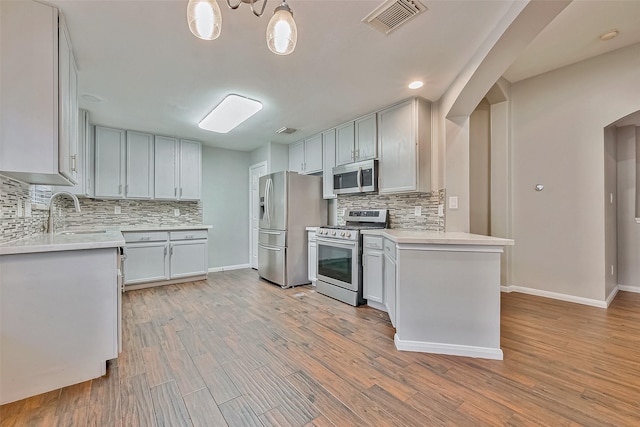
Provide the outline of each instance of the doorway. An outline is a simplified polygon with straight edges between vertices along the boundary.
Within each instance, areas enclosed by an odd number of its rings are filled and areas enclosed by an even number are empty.
[[[256,269],[258,268],[258,239],[259,217],[260,206],[259,203],[259,178],[267,174],[267,162],[266,161],[250,166],[249,171],[250,193],[250,216],[249,220],[250,250],[250,264],[251,268]]]

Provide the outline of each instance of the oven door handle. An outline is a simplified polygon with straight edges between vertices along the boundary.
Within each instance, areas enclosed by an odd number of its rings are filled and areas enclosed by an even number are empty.
[[[354,241],[340,240],[327,239],[319,237],[316,237],[316,244],[324,244],[327,246],[339,247],[353,249],[351,248],[357,247],[358,242]]]

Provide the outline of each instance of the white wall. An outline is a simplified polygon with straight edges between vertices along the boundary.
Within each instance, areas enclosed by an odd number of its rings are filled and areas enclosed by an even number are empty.
[[[618,279],[617,283],[624,289],[630,287],[640,292],[640,225],[635,220],[635,207],[637,194],[636,181],[636,161],[638,154],[636,150],[637,143],[640,139],[640,127],[632,126],[618,127],[616,134],[617,156],[617,223]]]
[[[248,172],[251,161],[251,153],[203,146],[202,151],[202,187],[203,223],[214,226],[209,233],[209,268],[244,265],[249,263],[249,232],[248,228],[249,208],[249,183]]]
[[[617,165],[617,158],[616,130],[614,126],[609,126],[604,131],[604,175],[605,207],[604,211],[605,219],[605,257],[604,261],[605,275],[605,297],[612,298],[615,294],[617,290],[618,259],[617,248],[617,200],[619,196],[616,183]]]
[[[271,142],[254,150],[249,153],[251,165],[266,161],[268,173],[276,172],[284,170],[288,170],[288,145],[274,143]]]
[[[605,127],[617,120],[640,109],[640,43],[632,46],[516,83],[511,86],[513,219],[513,235],[512,284],[525,287],[601,301],[605,301],[605,192],[603,136]],[[543,192],[533,191],[537,183],[546,185]]]
[[[491,155],[490,106],[486,99],[483,99],[470,116],[469,141],[469,180],[470,232],[475,234],[490,235],[491,231],[491,217],[490,213],[491,189],[490,171],[491,167]]]

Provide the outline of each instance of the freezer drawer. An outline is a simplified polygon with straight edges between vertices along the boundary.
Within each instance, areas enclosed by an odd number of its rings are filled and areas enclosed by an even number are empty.
[[[286,247],[270,246],[259,243],[258,246],[258,269],[259,275],[263,278],[280,285],[281,286],[285,286],[286,282]]]
[[[259,243],[268,246],[288,246],[286,240],[287,232],[280,230],[260,229],[258,239]]]

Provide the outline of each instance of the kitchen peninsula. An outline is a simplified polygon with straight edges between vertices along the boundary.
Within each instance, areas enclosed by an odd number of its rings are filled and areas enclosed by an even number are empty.
[[[383,290],[382,298],[396,331],[394,340],[397,349],[402,350],[485,358],[502,360],[503,356],[500,346],[500,258],[505,246],[513,245],[513,240],[465,233],[388,229],[362,231],[365,236],[382,236],[384,251],[383,272],[379,275],[383,283],[379,288]]]

